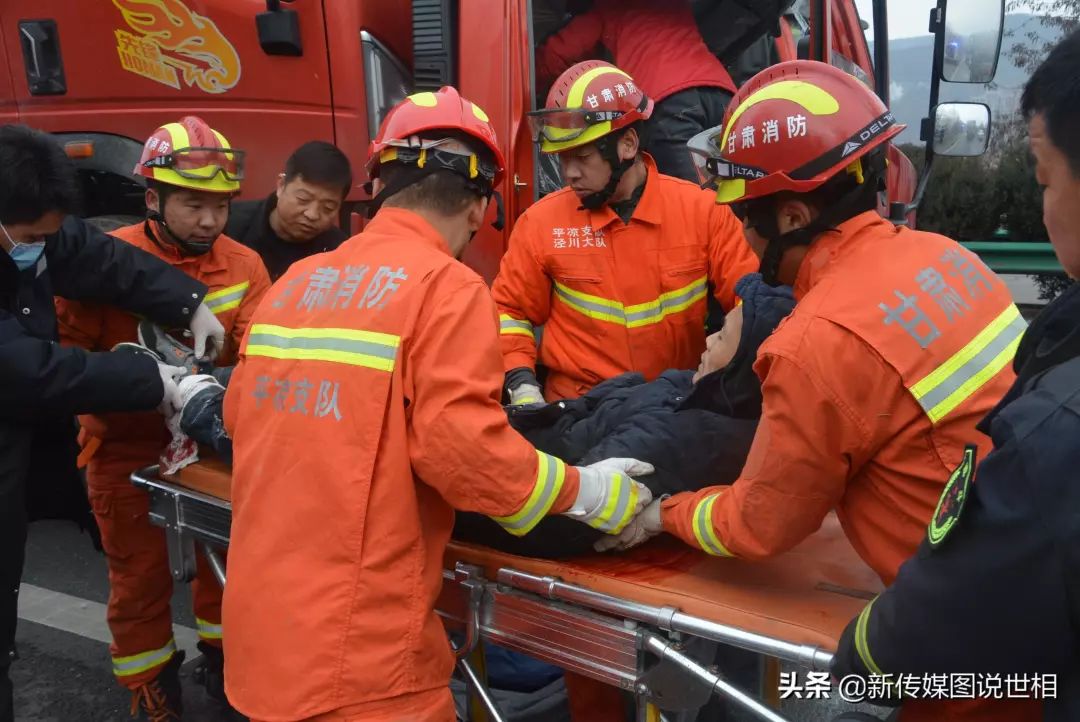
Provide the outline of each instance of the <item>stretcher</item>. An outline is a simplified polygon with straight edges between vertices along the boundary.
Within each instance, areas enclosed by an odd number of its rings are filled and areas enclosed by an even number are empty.
[[[696,660],[691,652],[694,638],[743,649],[810,670],[827,671],[843,628],[882,587],[877,577],[856,555],[831,515],[819,531],[798,547],[770,561],[753,563],[709,556],[665,537],[632,551],[557,562],[520,557],[477,546],[452,542],[445,555],[444,585],[436,610],[462,643],[456,646],[460,669],[481,712],[497,722],[501,719],[478,671],[476,649],[484,639],[632,693],[641,720],[659,720],[660,712],[697,709],[718,693],[760,719],[782,721],[775,695],[775,662],[771,683],[751,694],[730,684],[708,659]],[[202,549],[222,585],[227,576],[218,551],[228,546],[231,516],[229,467],[210,459],[190,466],[174,477],[162,478],[155,466],[133,473],[132,482],[150,492],[151,521],[165,528],[172,574],[180,582],[194,578],[196,549]]]

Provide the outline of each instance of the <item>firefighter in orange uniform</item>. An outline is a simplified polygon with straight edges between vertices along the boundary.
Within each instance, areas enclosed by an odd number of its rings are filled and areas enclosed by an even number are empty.
[[[397,720],[450,722],[456,717],[447,684],[455,661],[435,607],[455,507],[491,515],[511,533],[524,535],[547,513],[564,513],[614,534],[648,501],[649,493],[626,475],[652,471],[635,460],[608,460],[580,469],[537,451],[510,427],[499,400],[502,377],[495,306],[481,277],[457,260],[482,223],[492,191],[504,175],[501,152],[485,112],[448,87],[411,96],[390,111],[371,147],[368,170],[374,181],[376,215],[360,234],[333,251],[297,262],[273,287],[255,316],[224,399],[224,420],[233,442],[232,534],[224,613],[229,701],[254,720]]]
[[[717,202],[735,205],[768,282],[794,285],[797,307],[761,347],[755,367],[763,385],[763,415],[742,475],[729,487],[713,487],[655,502],[608,546],[630,546],[664,530],[713,555],[760,559],[786,551],[814,532],[833,508],[855,550],[887,585],[920,544],[950,473],[961,465],[967,443],[988,453],[992,442],[974,427],[1007,391],[1015,377],[1010,364],[1026,325],[1005,286],[975,255],[946,237],[894,226],[876,213],[878,191],[883,188],[885,144],[903,129],[875,94],[853,77],[833,67],[812,61],[795,61],[770,67],[744,85],[730,106],[723,126],[701,134],[690,143],[704,178],[717,189]],[[955,702],[912,700],[905,705],[901,720],[1038,720],[1038,708],[1026,700]]]
[[[565,71],[551,88],[545,109],[529,116],[542,152],[557,154],[567,187],[540,200],[518,218],[492,290],[500,311],[500,329],[507,388],[513,405],[540,401],[540,385],[535,375],[537,360],[548,370],[543,395],[548,399],[579,397],[597,383],[627,371],[639,371],[651,380],[668,368],[693,368],[704,348],[707,298],[711,294],[726,311],[735,305],[734,283],[758,266],[732,213],[694,184],[658,173],[652,157],[640,151],[642,126],[654,105],[626,73],[602,61],[585,61]],[[538,358],[537,328],[545,327]]]
[[[184,656],[175,646],[169,602],[173,587],[163,530],[149,523],[147,493],[132,486],[129,477],[134,469],[155,463],[171,438],[157,414],[107,414],[81,417],[84,443],[96,445],[86,469],[91,503],[108,560],[111,592],[108,607],[113,669],[118,681],[132,691],[132,714],[151,720],[179,719],[182,708],[178,673]],[[231,149],[227,140],[198,117],[190,116],[158,128],[148,139],[135,173],[146,178],[147,221],[111,232],[115,236],[161,258],[210,287],[204,301],[225,328],[226,340],[218,361],[225,364],[232,362],[255,308],[271,284],[259,255],[223,234],[231,197],[239,191],[243,165],[243,151]],[[138,318],[111,306],[56,299],[61,339],[92,351],[107,351],[120,342],[136,342]],[[201,556],[193,593],[200,648],[204,656],[198,672],[209,693],[224,703],[221,642],[221,588]]]

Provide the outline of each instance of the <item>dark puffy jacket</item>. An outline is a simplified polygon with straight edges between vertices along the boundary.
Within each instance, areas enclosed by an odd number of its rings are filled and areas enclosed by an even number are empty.
[[[750,274],[738,282],[736,291],[743,304],[743,326],[738,348],[729,365],[700,379],[696,386],[692,381],[693,371],[669,370],[650,383],[639,374],[627,373],[603,382],[578,399],[560,401],[538,409],[510,408],[511,424],[539,449],[576,465],[587,465],[610,457],[632,457],[654,464],[656,473],[640,479],[657,496],[733,482],[742,470],[761,414],[761,383],[752,370],[758,348],[796,303],[788,287],[773,288],[763,283],[758,274]],[[564,557],[587,552],[601,533],[563,516],[546,519],[526,537],[512,537],[490,520],[475,514],[459,513],[454,536],[527,556]]]
[[[186,327],[207,290],[205,286],[150,254],[107,236],[74,217],[66,219],[60,231],[47,239],[44,254],[36,266],[20,272],[6,252],[0,250],[0,720],[10,719],[11,690],[6,671],[12,657],[16,619],[17,589],[21,575],[27,521],[44,518],[69,518],[85,526],[92,524],[89,506],[75,464],[77,451],[75,413],[153,409],[164,393],[156,364],[148,357],[114,353],[93,353],[59,346],[53,294],[73,299],[114,304],[166,324]]]

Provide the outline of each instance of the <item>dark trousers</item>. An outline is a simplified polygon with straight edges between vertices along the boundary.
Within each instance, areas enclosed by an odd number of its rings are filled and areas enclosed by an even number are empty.
[[[23,567],[27,529],[27,518],[24,493],[24,479],[19,474],[17,478],[0,479],[0,722],[14,722],[13,701],[13,686],[9,676],[9,668],[15,657],[15,636],[17,620],[18,591]]]
[[[725,90],[714,87],[694,87],[670,95],[657,102],[646,128],[646,149],[653,157],[660,173],[681,178],[697,183],[698,177],[686,145],[693,136],[707,129],[721,124],[727,107],[733,96]]]

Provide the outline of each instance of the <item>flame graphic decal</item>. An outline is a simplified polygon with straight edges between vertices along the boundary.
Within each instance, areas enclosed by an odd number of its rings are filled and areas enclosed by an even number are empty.
[[[127,70],[179,89],[181,78],[188,87],[197,87],[206,93],[222,93],[237,85],[242,68],[236,50],[211,20],[192,11],[180,0],[113,0],[113,4],[120,10],[127,24],[136,34],[116,29],[117,48],[123,67]]]

